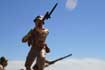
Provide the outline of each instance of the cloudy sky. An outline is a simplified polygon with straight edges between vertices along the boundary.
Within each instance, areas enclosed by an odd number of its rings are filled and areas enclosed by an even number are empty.
[[[54,59],[58,57],[63,56],[69,53],[72,53],[73,55],[72,57],[68,58],[73,64],[66,64],[68,65],[72,65],[69,67],[73,68],[72,67],[74,64],[74,68],[76,70],[75,68],[76,64],[78,69],[83,70],[81,69],[85,62],[87,69],[88,67],[88,62],[86,61],[89,61],[89,67],[97,67],[99,63],[99,66],[105,66],[105,61],[104,63],[105,57],[105,12],[105,0],[29,0],[0,0],[0,56],[4,56],[8,58],[8,60],[14,62],[9,64],[17,64],[17,62],[23,61],[19,64],[24,64],[25,59],[30,48],[30,47],[27,46],[27,44],[21,42],[22,37],[32,28],[34,27],[33,19],[38,15],[44,15],[46,11],[49,11],[53,7],[55,3],[59,3],[57,7],[51,16],[51,19],[45,21],[45,27],[49,29],[49,34],[46,41],[52,52],[47,55],[47,59]],[[103,67],[101,67],[103,68],[99,70],[105,70],[105,68]],[[58,68],[60,64],[58,63],[57,67],[55,68]],[[88,58],[87,60],[84,58]],[[96,61],[95,63],[94,61],[95,59]],[[98,60],[99,62],[98,64],[97,62]],[[95,70],[94,68],[91,70]],[[96,66],[94,66],[95,64],[96,63]]]
[[[67,0],[65,5],[67,9],[68,8],[70,10],[74,10],[77,6],[77,0]]]
[[[66,60],[59,62],[55,63],[55,64],[50,66],[47,68],[44,69],[46,70],[50,70],[48,69],[53,70],[66,70],[64,69],[69,70],[105,70],[105,61],[104,61],[97,59],[92,59],[86,58],[84,59],[74,59]],[[15,70],[24,69],[24,61],[10,61],[8,67],[5,69],[10,70]]]

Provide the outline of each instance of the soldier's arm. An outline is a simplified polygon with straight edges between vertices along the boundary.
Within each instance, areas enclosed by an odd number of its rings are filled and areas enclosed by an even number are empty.
[[[22,41],[23,43],[28,41],[29,39],[32,35],[33,29],[31,29],[22,39]]]
[[[50,51],[50,49],[46,43],[45,44],[46,52],[49,53]]]

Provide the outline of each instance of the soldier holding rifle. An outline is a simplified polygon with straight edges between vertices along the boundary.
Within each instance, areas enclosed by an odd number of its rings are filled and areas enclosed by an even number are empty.
[[[36,58],[37,58],[36,63],[33,67],[34,70],[36,70],[37,67],[38,69],[39,70],[43,70],[44,68],[45,63],[48,62],[45,58],[45,54],[50,52],[50,50],[47,45],[46,42],[46,38],[48,34],[48,29],[47,29],[43,27],[44,23],[45,20],[49,18],[50,18],[50,16],[56,7],[57,5],[57,3],[56,3],[53,8],[50,12],[46,12],[45,16],[38,16],[34,19],[35,27],[34,29],[30,30],[28,34],[27,35],[23,37],[22,42],[27,42],[29,46],[32,46],[30,50],[26,59],[25,65],[26,69],[27,70],[31,70],[31,66]]]

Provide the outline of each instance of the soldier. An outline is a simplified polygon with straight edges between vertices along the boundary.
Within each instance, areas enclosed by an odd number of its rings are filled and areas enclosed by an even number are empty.
[[[46,41],[46,38],[48,34],[48,29],[47,29],[43,27],[44,21],[42,19],[44,18],[41,16],[37,16],[34,20],[36,27],[29,32],[22,40],[22,42],[28,42],[29,47],[31,45],[32,46],[30,50],[26,59],[25,65],[26,69],[27,70],[31,70],[31,66],[33,63],[36,57],[37,57],[37,62],[36,60],[37,63],[37,67],[38,65],[39,70],[43,70],[44,64],[46,60],[45,59],[45,55],[47,51],[47,53],[51,51],[50,50],[47,45],[45,41]],[[36,65],[32,68],[34,69]]]
[[[0,70],[5,70],[3,69],[7,66],[8,62],[7,64],[8,61],[4,56],[0,58]]]
[[[49,61],[45,60],[45,54],[50,52],[50,50],[47,45],[45,41],[46,41],[46,38],[48,34],[48,29],[47,29],[43,27],[44,23],[45,20],[49,19],[52,13],[56,7],[57,6],[57,2],[53,7],[51,11],[49,12],[47,11],[45,15],[43,16],[45,17],[39,16],[37,16],[34,20],[36,26],[33,30],[32,28],[27,35],[23,37],[22,42],[27,42],[29,46],[31,45],[32,46],[30,50],[26,59],[25,66],[27,70],[31,70],[31,66],[33,63],[35,58],[37,57],[36,65],[34,65],[33,69],[36,69],[37,66],[38,70],[43,70],[45,63],[49,63]]]

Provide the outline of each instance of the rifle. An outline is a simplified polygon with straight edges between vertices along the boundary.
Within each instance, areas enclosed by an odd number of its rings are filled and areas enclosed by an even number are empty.
[[[48,66],[53,64],[57,62],[66,58],[72,56],[72,54],[69,54],[67,55],[54,60],[49,62],[49,64],[44,67],[48,67]]]
[[[53,7],[51,11],[49,12],[47,11],[42,20],[43,22],[45,19],[49,20],[47,19],[51,18],[51,15],[52,13],[55,9],[58,4],[57,2]],[[44,24],[45,23],[43,23],[43,24]]]

